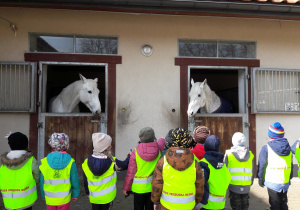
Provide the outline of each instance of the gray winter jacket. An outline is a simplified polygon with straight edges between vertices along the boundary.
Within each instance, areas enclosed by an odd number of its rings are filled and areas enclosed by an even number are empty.
[[[250,156],[249,148],[245,146],[232,146],[230,150],[236,159],[241,162],[245,162],[249,160]],[[252,172],[252,178],[251,185],[242,186],[240,185],[229,185],[229,190],[235,193],[240,194],[248,194],[250,190],[250,187],[253,183],[254,175],[254,171],[255,161],[253,157],[252,164],[253,165]],[[228,157],[226,153],[224,157],[224,162],[228,168]]]

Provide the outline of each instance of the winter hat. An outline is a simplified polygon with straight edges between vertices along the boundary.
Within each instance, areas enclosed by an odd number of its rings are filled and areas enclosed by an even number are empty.
[[[154,131],[151,127],[146,127],[142,129],[141,129],[139,133],[139,137],[141,142],[143,143],[154,142],[155,138],[156,139]]]
[[[204,144],[206,139],[210,134],[210,130],[205,126],[199,126],[195,128],[193,134],[194,138],[197,143]]]
[[[273,123],[269,126],[268,135],[271,139],[276,139],[285,137],[284,136],[284,129],[279,122],[274,122],[276,123]]]
[[[27,136],[20,132],[16,132],[11,134],[8,136],[8,143],[12,151],[13,150],[26,150],[28,147],[28,140]]]
[[[189,131],[184,128],[177,128],[173,130],[170,136],[170,137],[172,141],[172,145],[170,146],[174,147],[189,148],[191,147],[193,142],[193,138],[190,133],[190,131]]]
[[[218,153],[220,146],[220,141],[218,137],[214,135],[211,135],[207,137],[204,145],[204,148],[206,152],[211,151],[217,151]]]
[[[100,153],[104,151],[110,146],[112,142],[112,138],[108,135],[104,133],[93,133],[92,135],[93,147],[95,152],[99,152]]]
[[[171,147],[172,143],[173,143],[170,136],[171,136],[171,134],[174,129],[173,129],[169,130],[169,131],[166,136],[165,139],[165,148],[167,148],[167,149]]]
[[[246,142],[246,139],[244,134],[240,132],[236,132],[232,137],[232,144],[235,146],[245,146]]]
[[[48,141],[48,144],[51,146],[52,150],[57,151],[66,151],[68,148],[69,142],[69,138],[67,134],[63,133],[53,133],[50,137]]]

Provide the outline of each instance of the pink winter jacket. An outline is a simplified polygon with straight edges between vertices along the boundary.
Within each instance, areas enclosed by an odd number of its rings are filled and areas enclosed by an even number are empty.
[[[151,161],[155,159],[156,159],[159,154],[159,151],[162,152],[164,148],[165,143],[165,139],[164,138],[160,138],[157,142],[141,143],[137,146],[135,151],[134,149],[132,153],[131,154],[130,159],[125,180],[123,187],[123,190],[128,191],[130,191],[134,177],[137,171],[136,157],[136,153],[137,151],[139,155],[143,160],[147,161]]]

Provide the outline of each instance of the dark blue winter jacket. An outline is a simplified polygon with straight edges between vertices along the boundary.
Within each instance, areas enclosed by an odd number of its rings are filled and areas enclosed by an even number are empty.
[[[110,167],[112,163],[112,160],[108,158],[103,159],[97,158],[96,158],[91,155],[91,156],[88,157],[88,166],[92,173],[96,176],[100,176],[106,172]],[[119,167],[119,171],[126,170],[127,170],[129,162],[130,156],[129,156],[123,161],[119,161],[121,160],[116,159],[116,165]],[[83,172],[83,178],[85,190],[86,194],[89,195],[89,193],[87,179],[86,175]]]
[[[268,162],[267,164],[268,158],[268,149],[267,145],[269,145],[271,148],[277,155],[282,156],[286,156],[290,154],[291,150],[291,148],[286,138],[278,138],[280,139],[275,139],[270,141],[265,145],[263,146],[259,155],[258,165],[257,176],[260,179],[264,179],[264,175]],[[265,186],[277,192],[285,192],[288,190],[290,183],[282,184],[278,184],[267,182],[265,180]],[[293,177],[293,172],[292,174],[293,168],[293,159],[292,159],[290,179]]]

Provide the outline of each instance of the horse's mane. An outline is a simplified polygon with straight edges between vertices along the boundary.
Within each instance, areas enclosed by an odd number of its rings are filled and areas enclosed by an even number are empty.
[[[209,111],[209,113],[213,112],[219,108],[221,104],[220,99],[215,92],[211,90],[207,83],[205,85],[204,83],[203,89],[205,93],[206,97],[206,102],[205,107],[208,113]]]

